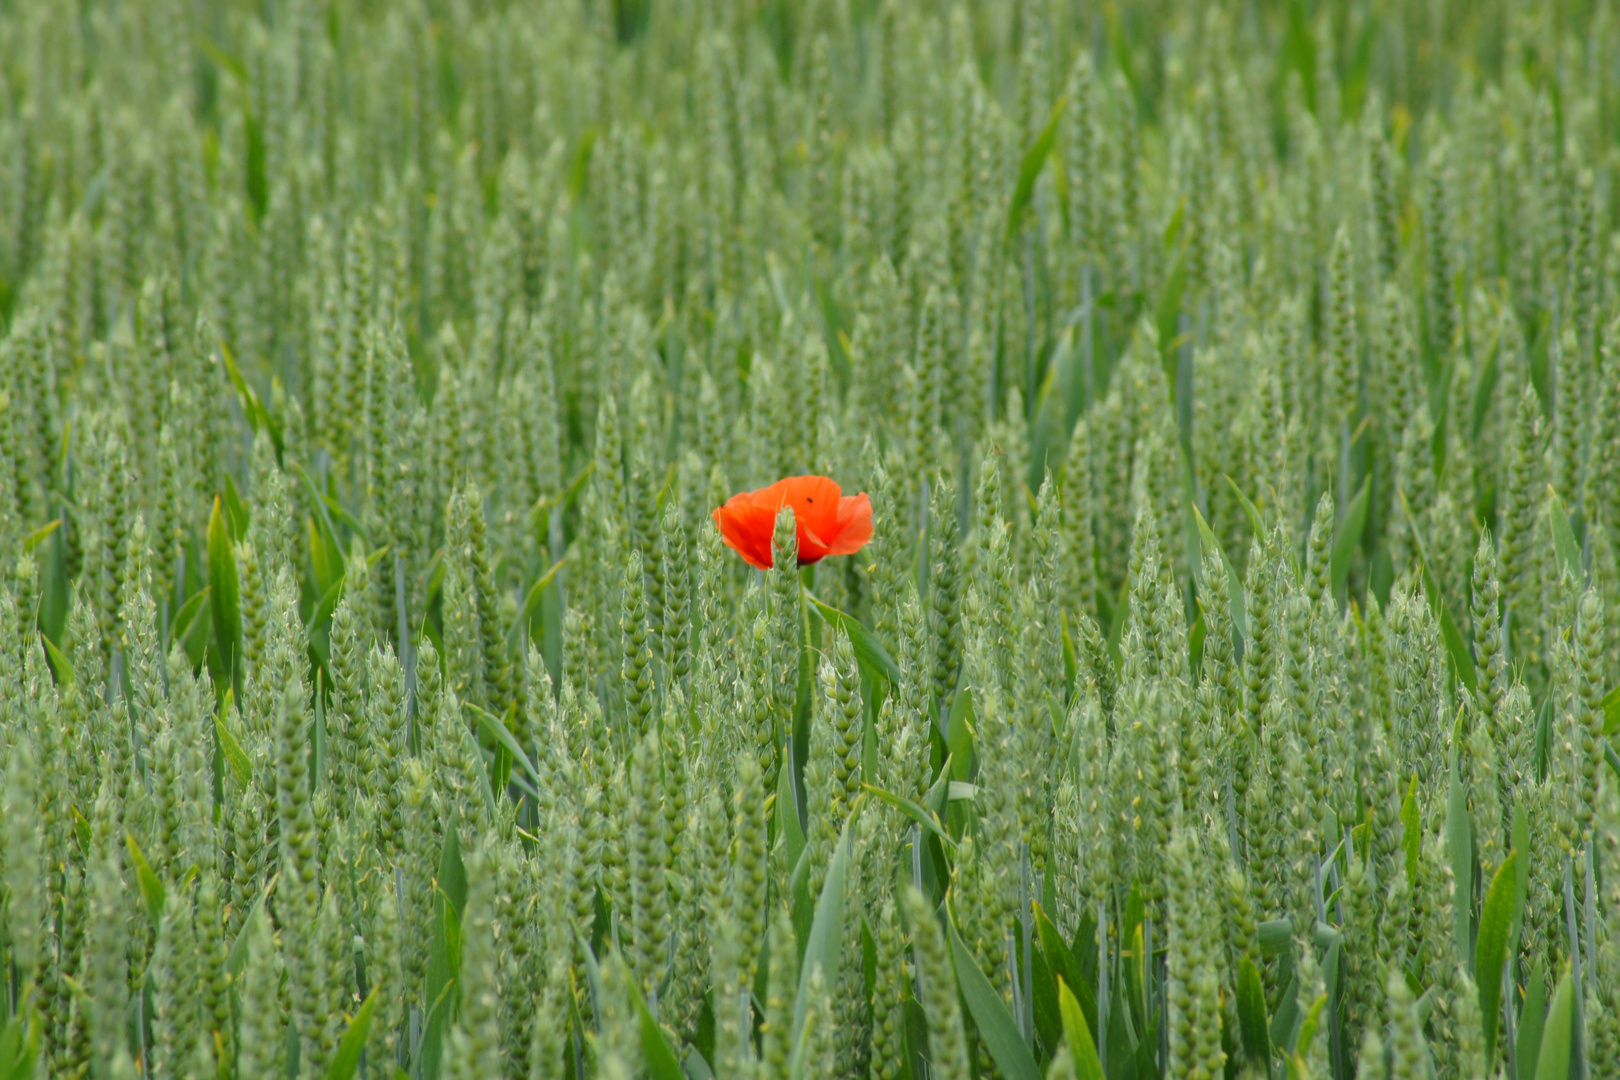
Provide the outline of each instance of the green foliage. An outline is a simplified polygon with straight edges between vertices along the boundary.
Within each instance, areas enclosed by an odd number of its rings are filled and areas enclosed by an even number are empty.
[[[385,1078],[999,1080],[1401,1076],[1613,1079],[1620,1054],[1620,562],[1620,188],[1614,184],[1620,18],[1577,0],[1122,5],[1024,0],[823,4],[542,0],[19,3],[0,14],[0,452],[0,1076]],[[728,551],[710,515],[729,495],[813,472],[873,500],[872,542],[858,553],[799,567],[794,514],[779,513],[763,573]]]
[[[988,1051],[1001,1074],[1012,1080],[1038,1080],[1039,1071],[1005,1004],[990,982],[978,968],[972,954],[963,944],[954,926],[948,924],[949,937],[958,982],[977,1030],[985,1041]]]

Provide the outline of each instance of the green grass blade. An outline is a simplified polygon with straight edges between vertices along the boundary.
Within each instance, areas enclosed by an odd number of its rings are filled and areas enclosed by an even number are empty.
[[[347,573],[339,575],[326,590],[317,603],[306,629],[306,637],[313,642],[318,630],[326,626],[343,594],[343,589]]]
[[[232,385],[238,394],[243,412],[255,434],[262,428],[270,432],[278,457],[282,452],[282,438],[279,425],[274,422],[274,418],[262,404],[257,394],[243,377],[229,347],[223,340],[218,340],[216,344]]]
[[[1363,480],[1362,484],[1343,517],[1334,538],[1330,559],[1330,576],[1335,597],[1345,593],[1351,560],[1360,542],[1370,507],[1370,477]]]
[[[627,982],[638,1015],[643,1058],[652,1080],[685,1080],[679,1059],[658,1022],[651,1012],[641,988],[633,978]]]
[[[1417,547],[1425,591],[1432,611],[1440,625],[1441,633],[1457,677],[1466,685],[1471,693],[1477,693],[1477,678],[1471,653],[1445,600],[1441,589],[1431,571],[1427,545],[1421,531],[1413,527],[1412,537]],[[1400,501],[1410,520],[1418,520],[1406,501],[1405,492],[1397,491]]]
[[[544,592],[554,579],[566,560],[566,556],[556,561],[531,587],[517,616],[508,631],[507,637],[508,649],[515,649],[520,639],[520,634],[523,628],[529,625],[535,612],[539,609]]]
[[[0,1080],[31,1080],[35,1076],[41,1035],[41,1026],[38,1011],[31,1007],[24,1014],[10,1017],[0,1032]]]
[[[1074,994],[1067,983],[1060,980],[1058,992],[1065,1037],[1075,1064],[1077,1080],[1104,1080],[1104,1073],[1088,1023]]]
[[[150,921],[155,929],[160,922],[166,902],[166,887],[152,868],[139,844],[132,833],[125,833],[126,844]]]
[[[862,673],[875,682],[881,679],[892,685],[898,685],[900,677],[898,666],[870,629],[865,626],[852,616],[823,602],[807,591],[806,597],[824,619],[838,626],[848,635]]]
[[[973,695],[970,688],[965,686],[956,692],[949,717],[946,745],[951,765],[949,775],[952,780],[965,781],[972,774],[975,752]]]
[[[423,1028],[423,1033],[418,1060],[421,1080],[435,1080],[439,1077],[444,1036],[449,1025],[456,983],[452,980],[442,986],[435,997]]]
[[[875,797],[899,810],[912,820],[935,835],[948,847],[954,847],[956,842],[932,814],[912,800],[872,785],[863,783],[862,787]]]
[[[31,553],[37,549],[39,545],[55,533],[60,527],[62,523],[62,517],[58,517],[29,533],[23,543],[23,550],[27,553]]]
[[[250,783],[252,775],[252,762],[231,729],[228,720],[231,707],[234,700],[234,692],[228,688],[221,701],[221,705],[215,716],[215,729],[225,763],[241,785],[245,786]]]
[[[356,1075],[372,1021],[378,1005],[380,986],[374,984],[346,1029],[328,1071],[328,1080],[351,1080]]]
[[[68,656],[60,650],[48,635],[41,634],[40,637],[57,682],[64,687],[73,685],[77,680],[76,669]]]
[[[462,708],[474,714],[481,727],[491,735],[496,741],[524,771],[537,787],[542,782],[535,765],[506,724],[499,718],[487,711],[469,702],[462,702]]]
[[[1223,474],[1223,478],[1240,501],[1251,526],[1252,536],[1258,539],[1266,535],[1262,516],[1257,507],[1242,490],[1231,477]]]
[[[796,865],[806,844],[806,837],[795,800],[790,769],[784,768],[778,769],[778,783],[775,801],[777,821],[777,835],[785,842],[788,866]]]
[[[1243,1046],[1248,1056],[1258,1062],[1265,1063],[1270,1059],[1271,1043],[1263,987],[1259,972],[1252,960],[1246,957],[1240,963],[1238,984],[1236,991],[1237,1009]]]
[[[1239,642],[1247,638],[1246,594],[1238,568],[1229,558],[1195,503],[1192,508],[1199,534],[1201,552],[1218,552],[1226,571],[1227,580],[1224,585],[1227,591],[1231,619],[1234,631]],[[1219,582],[1214,587],[1221,587]]]
[[[1042,1080],[1042,1075],[1006,1004],[980,969],[955,928],[953,915],[947,925],[959,988],[981,1038],[1005,1080]]]
[[[1032,144],[1026,149],[1021,162],[1016,185],[1009,207],[1004,241],[1010,244],[1016,234],[1033,195],[1036,183],[1053,146],[1060,118],[1067,100],[1060,97],[1053,107],[1046,123]]]
[[[1493,1061],[1496,1054],[1496,1038],[1501,1015],[1501,991],[1513,919],[1514,895],[1522,854],[1515,849],[1496,871],[1491,882],[1483,905],[1475,953],[1475,968],[1484,1047]]]
[[[826,985],[832,985],[836,981],[842,947],[846,905],[845,889],[850,855],[851,835],[860,814],[860,801],[857,800],[848,817],[829,864],[821,893],[817,901],[801,964],[799,985],[794,1008],[792,1041],[796,1046],[802,1036],[806,1012],[810,1001],[809,984],[812,973],[819,969]]]
[[[1547,1021],[1547,990],[1544,976],[1540,970],[1534,970],[1520,1012],[1517,1036],[1517,1076],[1526,1080],[1535,1080],[1540,1048]]]
[[[1307,1055],[1318,1032],[1329,996],[1323,992],[1306,1010],[1305,1017],[1300,1027],[1294,1053],[1297,1059],[1301,1060]]]
[[[174,641],[184,641],[191,635],[204,604],[208,603],[212,591],[210,587],[204,587],[185,601],[176,612],[170,623],[169,630],[169,640]]]
[[[1566,511],[1557,493],[1549,486],[1551,528],[1555,551],[1559,563],[1574,582],[1579,583],[1584,581],[1580,546],[1576,539]]]
[[[208,574],[215,640],[230,676],[230,684],[235,686],[236,670],[240,664],[242,637],[238,575],[234,547],[229,535],[221,498],[216,495],[207,533],[208,551]]]
[[[227,472],[224,478],[223,490],[221,496],[226,514],[226,521],[231,530],[230,534],[233,542],[239,543],[247,534],[251,520],[249,512],[241,500],[232,476]]]
[[[1094,991],[1082,977],[1074,953],[1062,939],[1060,932],[1038,902],[1033,904],[1033,913],[1041,951],[1045,956],[1048,968],[1053,978],[1062,982],[1072,988],[1078,988],[1082,1010],[1088,1025],[1094,1028],[1096,1012]]]
[[[1468,787],[1461,777],[1459,760],[1454,752],[1450,762],[1450,777],[1445,819],[1445,836],[1447,851],[1454,877],[1454,893],[1452,901],[1454,939],[1459,957],[1467,961],[1473,942],[1472,921],[1473,903],[1472,883],[1473,875],[1473,836],[1468,804]]]
[[[1414,775],[1402,803],[1400,813],[1403,829],[1403,838],[1402,842],[1408,881],[1417,881],[1418,864],[1421,855],[1422,835],[1422,826],[1417,797],[1417,780]]]
[[[254,920],[263,917],[263,905],[273,887],[273,883],[266,886],[254,902],[231,945],[226,958],[226,969],[233,979],[239,979],[247,963],[250,933]]]
[[[1565,1080],[1569,1077],[1574,1027],[1574,990],[1571,970],[1567,966],[1557,985],[1542,1033],[1534,1080]]]

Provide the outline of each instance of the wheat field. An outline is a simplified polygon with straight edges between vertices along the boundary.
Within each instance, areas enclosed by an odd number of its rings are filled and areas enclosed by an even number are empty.
[[[0,1080],[472,1080],[1620,1080],[1620,7],[1595,0],[7,0],[0,33]]]

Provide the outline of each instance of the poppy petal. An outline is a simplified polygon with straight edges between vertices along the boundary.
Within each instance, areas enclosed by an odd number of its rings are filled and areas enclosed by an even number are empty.
[[[735,550],[751,565],[764,569],[771,568],[771,542],[776,514],[750,501],[746,494],[732,497],[724,506],[714,510],[714,518],[720,528],[723,541]]]
[[[861,493],[852,497],[842,497],[839,501],[838,513],[839,529],[830,544],[827,555],[845,555],[858,551],[870,540],[872,533],[872,507],[867,493]]]
[[[826,476],[806,475],[784,478],[764,488],[735,495],[712,513],[725,543],[739,553],[749,564],[766,570],[772,566],[772,544],[776,518],[782,507],[790,507],[794,512],[798,566],[810,565],[829,555],[848,554],[861,548],[871,536],[871,502],[865,494],[845,498],[838,484]]]
[[[786,478],[754,493],[754,500],[757,504],[769,507],[773,513],[788,505],[793,509],[796,522],[807,524],[811,531],[822,537],[830,535],[836,527],[838,507],[841,491],[837,483],[824,476],[808,475]]]
[[[830,551],[830,545],[806,525],[796,522],[797,544],[797,561],[800,566],[813,564],[826,556]]]

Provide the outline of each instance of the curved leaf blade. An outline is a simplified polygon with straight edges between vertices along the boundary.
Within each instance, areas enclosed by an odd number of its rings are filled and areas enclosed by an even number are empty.
[[[1066,103],[1066,98],[1059,98],[1053,107],[1045,125],[1034,141],[1025,151],[1021,162],[1017,183],[1009,207],[1005,239],[1009,244],[1015,235],[1034,192],[1034,188],[1055,140],[1059,120]]]
[[[463,702],[461,708],[473,713],[480,726],[487,731],[537,785],[542,782],[536,767],[511,731],[503,721],[489,712],[469,702]]]
[[[1234,645],[1246,639],[1248,633],[1246,615],[1247,602],[1245,589],[1237,567],[1226,555],[1221,545],[1196,505],[1191,506],[1199,533],[1202,553],[1214,552],[1218,554],[1226,572],[1227,579],[1225,585],[1228,597],[1230,616],[1237,639]]]
[[[1321,1019],[1328,1000],[1328,995],[1324,992],[1314,1000],[1307,1009],[1299,1030],[1295,1052],[1295,1058],[1302,1062],[1308,1054],[1321,1024]]]
[[[379,1002],[380,984],[373,986],[346,1029],[328,1071],[328,1080],[352,1080],[357,1071],[371,1024]]]
[[[806,843],[805,831],[795,803],[791,770],[781,768],[778,772],[778,783],[775,799],[777,835],[783,838],[786,845],[788,865],[797,865]]]
[[[207,533],[208,555],[208,573],[215,637],[234,686],[236,669],[240,663],[242,634],[240,612],[239,584],[234,546],[230,537],[221,498],[216,494]]]
[[[55,533],[62,523],[62,517],[58,517],[28,534],[23,543],[23,548],[26,553],[32,553],[45,540]]]
[[[1047,966],[1054,978],[1072,987],[1080,987],[1081,993],[1086,995],[1087,1000],[1079,1000],[1087,1026],[1095,1026],[1095,1004],[1093,992],[1086,986],[1073,953],[1038,901],[1032,903],[1032,909],[1041,951],[1045,954]]]
[[[891,685],[898,685],[900,676],[898,666],[870,629],[850,615],[821,601],[812,594],[806,592],[806,598],[813,604],[824,619],[838,626],[849,636],[859,668],[874,681],[885,680]]]
[[[539,609],[542,597],[546,589],[553,581],[566,560],[567,555],[556,561],[530,588],[518,614],[508,632],[507,639],[509,648],[514,647],[519,638],[522,628],[528,626],[535,612]]]
[[[1404,854],[1405,866],[1409,880],[1416,880],[1421,853],[1423,835],[1420,811],[1417,800],[1417,779],[1414,774],[1402,803],[1400,813],[1403,829],[1402,845]]]
[[[1483,1044],[1493,1060],[1496,1054],[1496,1035],[1501,1016],[1501,995],[1506,958],[1513,920],[1514,894],[1522,854],[1515,849],[1498,868],[1489,887],[1482,909],[1480,927],[1476,943],[1476,973],[1479,1006],[1483,1025]]]
[[[215,718],[215,726],[216,734],[224,760],[239,783],[245,786],[250,782],[252,774],[252,764],[251,760],[232,731],[227,720],[234,697],[234,691],[227,689]]]
[[[1471,819],[1468,806],[1468,785],[1462,780],[1458,758],[1453,753],[1450,765],[1450,779],[1445,818],[1445,837],[1448,855],[1453,869],[1456,892],[1453,899],[1453,929],[1458,955],[1466,959],[1470,954],[1472,931],[1471,923],[1474,897],[1472,891],[1473,840]]]
[[[210,599],[212,590],[209,586],[205,586],[187,599],[171,619],[169,627],[169,637],[171,641],[182,641],[189,637],[203,605]]]
[[[977,965],[971,953],[963,943],[955,927],[953,917],[947,924],[959,989],[981,1037],[1005,1080],[1042,1080],[1042,1074],[1003,1000]]]
[[[1335,535],[1330,556],[1330,575],[1332,588],[1336,596],[1345,590],[1352,557],[1359,544],[1365,526],[1370,504],[1370,478],[1366,478],[1362,483],[1344,516]]]
[[[77,680],[76,670],[71,660],[51,639],[48,635],[41,633],[40,638],[57,681],[64,687],[74,684]]]
[[[273,890],[279,875],[275,875],[264,887],[250,908],[228,951],[226,959],[226,969],[233,979],[239,979],[247,963],[249,940],[255,919],[264,917],[263,907],[266,899]]]
[[[1104,1080],[1105,1075],[1088,1025],[1079,1003],[1066,981],[1060,977],[1058,985],[1059,1002],[1065,1037],[1076,1069],[1076,1080]]]
[[[23,1013],[10,1018],[0,1030],[0,1080],[28,1080],[35,1075],[41,1034],[41,1020],[37,1009],[30,1007]]]
[[[821,893],[817,900],[803,956],[794,1010],[792,1042],[797,1045],[803,1035],[806,1014],[810,1000],[809,984],[814,971],[820,970],[825,983],[831,985],[837,974],[843,942],[847,878],[851,835],[860,812],[860,800],[852,808],[830,862]]]
[[[1576,539],[1567,513],[1557,493],[1549,486],[1551,530],[1558,562],[1573,581],[1579,583],[1584,580],[1580,545]]]
[[[1542,1035],[1534,1080],[1566,1080],[1569,1075],[1573,1036],[1574,1007],[1572,973],[1567,966],[1555,990]]]
[[[1229,475],[1223,474],[1223,478],[1238,498],[1250,523],[1253,537],[1259,538],[1265,536],[1265,529],[1262,515],[1256,506]]]
[[[643,1057],[652,1080],[685,1080],[679,1061],[663,1030],[649,1008],[640,986],[633,980],[628,980],[632,998],[638,1014]]]
[[[145,902],[148,914],[154,929],[159,925],[166,902],[166,887],[150,865],[137,841],[132,833],[125,833],[126,845],[136,872],[137,882]]]
[[[1426,542],[1421,530],[1414,528],[1411,535],[1417,547],[1424,589],[1432,611],[1440,625],[1441,633],[1455,672],[1471,693],[1477,693],[1477,677],[1471,651],[1463,638],[1436,579],[1431,571]],[[1403,508],[1411,519],[1417,520],[1407,502],[1404,491],[1397,489],[1397,495]]]
[[[1269,1061],[1271,1051],[1270,1037],[1263,988],[1259,972],[1252,960],[1246,957],[1240,963],[1238,984],[1236,992],[1238,1017],[1243,1046],[1249,1057],[1260,1062]]]
[[[912,800],[905,797],[864,782],[861,786],[875,797],[899,810],[912,820],[938,837],[947,848],[955,848],[956,842],[931,813]]]

